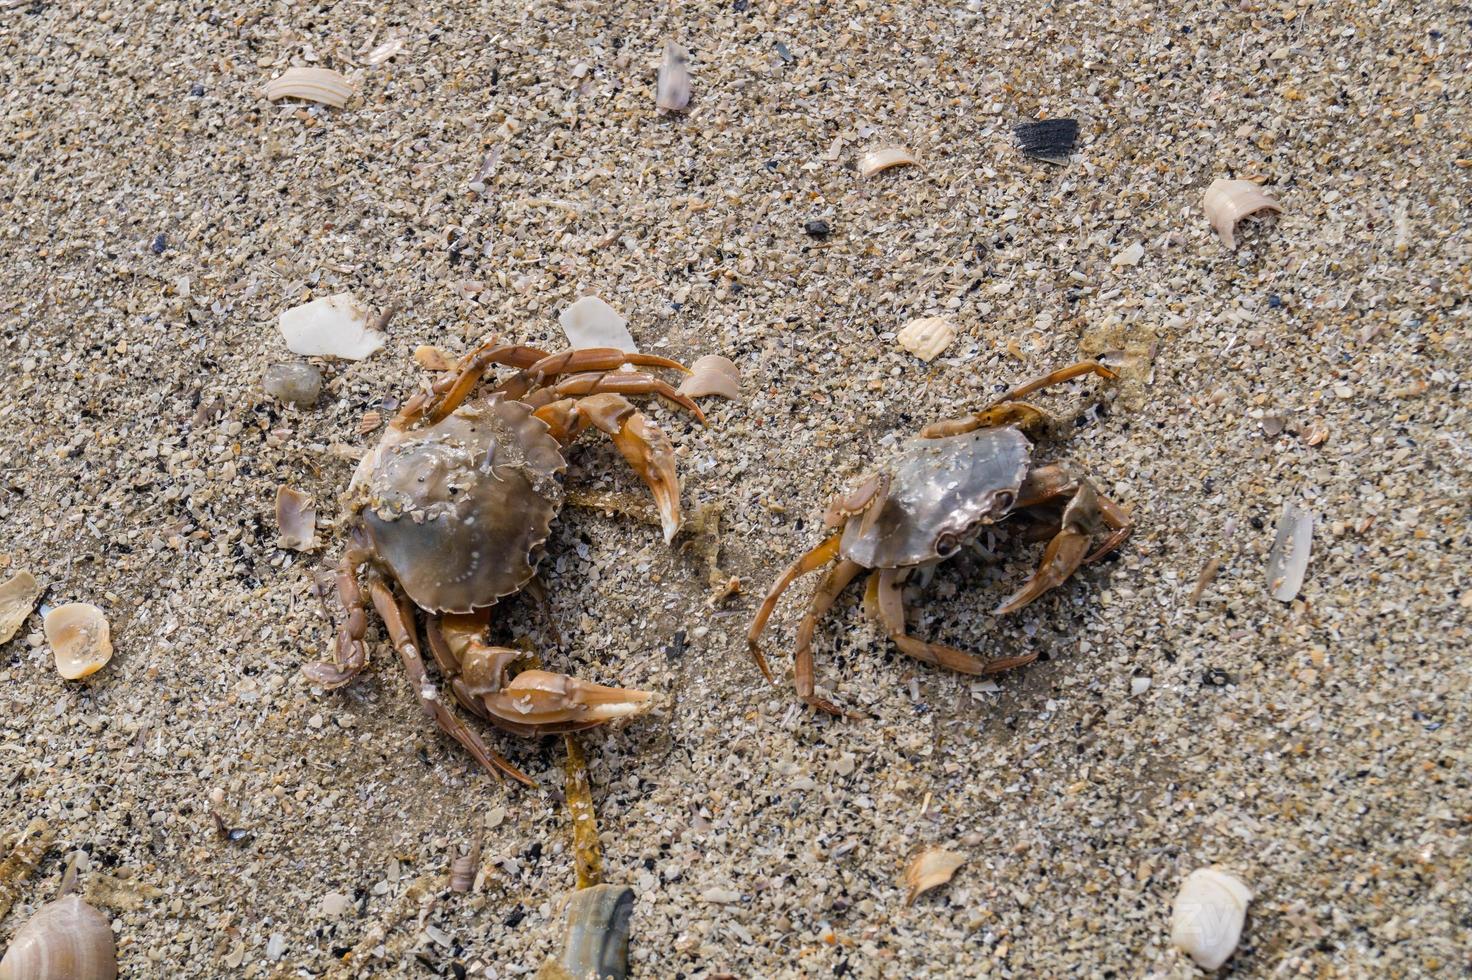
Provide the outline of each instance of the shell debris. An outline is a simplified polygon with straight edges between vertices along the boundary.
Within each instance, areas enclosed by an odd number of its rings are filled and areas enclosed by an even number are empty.
[[[402,50],[404,42],[402,38],[395,37],[388,40],[372,49],[365,58],[365,62],[371,66],[378,66],[389,60]]]
[[[278,525],[280,533],[278,543],[280,547],[298,551],[309,551],[321,546],[315,535],[316,513],[313,497],[282,484],[278,489],[275,506]]]
[[[672,42],[667,42],[658,72],[656,86],[656,108],[671,112],[679,112],[687,108],[691,95],[691,80],[688,68],[688,54],[682,47]]]
[[[109,625],[102,611],[93,604],[74,602],[51,609],[44,617],[44,630],[47,641],[53,651],[56,668],[63,678],[70,680],[82,679],[98,671],[110,661],[113,653]]]
[[[344,292],[314,300],[287,310],[280,314],[278,326],[288,348],[294,353],[305,356],[324,356],[361,361],[384,346],[385,335],[370,327],[368,311],[351,293]]]
[[[721,355],[706,355],[697,359],[691,366],[691,372],[677,388],[678,393],[693,397],[714,395],[733,400],[740,400],[740,371],[733,362]]]
[[[1228,249],[1235,249],[1235,225],[1242,219],[1265,210],[1279,212],[1283,210],[1280,204],[1261,190],[1257,183],[1250,180],[1217,178],[1208,188],[1203,197],[1202,206],[1208,220]]]
[[[265,92],[267,99],[274,101],[285,98],[296,98],[342,108],[353,95],[353,89],[342,74],[333,69],[304,67],[292,67],[266,85]]]
[[[0,980],[115,980],[118,972],[115,941],[110,920],[75,893],[43,906],[17,931],[0,964]]]
[[[1283,602],[1291,602],[1297,595],[1303,584],[1311,551],[1314,518],[1310,512],[1290,502],[1285,507],[1267,565],[1267,582],[1273,598]]]
[[[903,166],[918,165],[918,159],[911,150],[902,146],[886,146],[876,148],[863,154],[858,160],[857,167],[861,176],[866,178],[894,167]]]
[[[906,905],[912,905],[918,896],[950,881],[956,870],[965,863],[966,858],[961,854],[938,847],[927,847],[912,858],[905,870],[904,881],[907,888]]]
[[[599,348],[614,348],[631,353],[639,351],[627,327],[627,320],[603,300],[595,296],[584,296],[561,312],[559,321],[572,349]]]
[[[1215,970],[1225,963],[1239,943],[1251,894],[1247,886],[1236,876],[1213,867],[1194,870],[1183,882],[1175,900],[1172,913],[1171,943],[1190,955],[1202,969]]]
[[[10,640],[29,616],[41,594],[42,589],[29,571],[22,570],[0,585],[0,645]]]
[[[926,317],[911,320],[896,333],[896,341],[903,347],[927,363],[931,361],[946,349],[954,340],[958,331],[953,321],[946,317]]]

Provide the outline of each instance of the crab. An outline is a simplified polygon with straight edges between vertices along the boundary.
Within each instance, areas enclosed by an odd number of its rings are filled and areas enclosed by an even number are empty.
[[[687,370],[674,360],[610,348],[582,349],[553,354],[532,347],[489,342],[470,352],[426,390],[408,400],[358,466],[344,499],[353,528],[336,572],[336,591],[346,616],[336,633],[333,660],[304,666],[307,678],[328,690],[346,685],[367,667],[365,594],[381,618],[427,715],[489,771],[533,786],[530,778],[490,746],[448,705],[427,672],[415,622],[422,614],[430,655],[456,703],[469,712],[506,731],[523,736],[574,732],[645,713],[654,703],[650,692],[606,686],[543,669],[522,650],[492,645],[487,638],[490,610],[499,600],[530,586],[562,499],[566,449],[591,426],[607,434],[652,492],[667,544],[681,526],[680,492],[671,441],[624,396],[659,394],[705,422],[698,405],[652,374],[621,370],[626,366]],[[485,373],[499,364],[517,372],[484,394],[473,393]]]
[[[1033,661],[1037,653],[988,660],[943,644],[924,641],[907,633],[903,586],[912,576],[952,557],[988,527],[1007,520],[1025,524],[1026,538],[1049,540],[1039,567],[1027,582],[994,610],[994,616],[1014,612],[1068,579],[1081,565],[1097,561],[1119,547],[1134,529],[1131,517],[1068,464],[1036,465],[1032,459],[1033,439],[1055,427],[1052,418],[1020,399],[1036,391],[1089,373],[1113,380],[1115,373],[1097,360],[1082,361],[1013,388],[971,416],[926,426],[892,466],[866,476],[853,491],[834,497],[824,516],[827,539],[798,558],[776,581],[758,609],[748,634],[749,651],[767,681],[774,679],[758,641],[782,594],[799,578],[836,560],[819,586],[796,634],[794,682],[799,698],[813,708],[833,716],[847,713],[815,692],[812,641],[817,624],[850,581],[869,571],[864,606],[902,652],[921,661],[971,675],[995,674]],[[1090,546],[1100,530],[1109,532],[1096,549]]]

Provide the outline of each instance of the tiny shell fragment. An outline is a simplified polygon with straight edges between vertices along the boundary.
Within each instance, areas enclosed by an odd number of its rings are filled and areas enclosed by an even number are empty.
[[[384,335],[368,326],[368,311],[348,291],[321,298],[285,311],[279,316],[279,329],[292,353],[307,356],[326,356],[354,360],[366,358],[382,347],[385,341]]]
[[[951,320],[945,317],[927,317],[911,320],[897,332],[896,339],[899,344],[925,362],[930,362],[952,343],[957,334],[957,328]]]
[[[677,392],[692,397],[715,395],[734,400],[740,399],[740,375],[735,363],[720,355],[705,355],[696,360],[691,367],[691,372],[678,387]]]
[[[318,546],[315,534],[316,513],[313,498],[309,495],[283,485],[278,490],[276,501],[276,515],[280,532],[278,543],[280,547],[301,551],[309,551]]]
[[[912,152],[906,148],[898,146],[888,146],[874,149],[861,156],[858,161],[858,169],[861,176],[868,177],[893,167],[918,164],[918,160]]]
[[[615,348],[627,352],[637,352],[637,347],[627,327],[627,320],[620,315],[606,302],[596,296],[584,296],[563,311],[559,317],[559,322],[573,349],[599,348]]]
[[[683,111],[688,105],[691,94],[691,81],[688,69],[688,56],[684,49],[672,42],[667,42],[657,76],[656,91],[656,105],[658,109],[669,111]]]
[[[1172,944],[1189,954],[1204,970],[1215,970],[1225,963],[1235,950],[1240,939],[1251,892],[1239,878],[1215,868],[1203,868],[1192,872],[1183,882],[1173,905],[1171,938]]]
[[[1143,243],[1136,242],[1114,256],[1111,261],[1112,266],[1132,267],[1138,265],[1145,253]]]
[[[625,980],[629,971],[629,954],[630,922],[635,896],[633,890],[623,885],[597,884],[574,892],[568,902],[566,937],[558,964],[569,978],[597,977],[601,980]]]
[[[426,371],[439,372],[453,370],[456,364],[455,359],[441,349],[430,345],[421,345],[415,348],[413,357],[417,365]]]
[[[340,108],[344,106],[354,92],[342,74],[332,69],[301,67],[292,67],[265,86],[266,97],[272,101],[284,98],[299,98]]]
[[[94,605],[83,603],[68,603],[49,610],[43,621],[45,636],[53,651],[56,667],[63,678],[73,680],[84,678],[101,669],[111,658],[113,652],[109,626],[101,610]]]
[[[1273,598],[1283,602],[1291,602],[1297,595],[1303,583],[1310,555],[1313,526],[1313,518],[1309,511],[1289,502],[1280,520],[1276,539],[1267,565],[1267,579]]]
[[[929,890],[948,882],[966,859],[963,855],[937,847],[928,847],[915,856],[906,868],[904,878],[907,889],[906,905],[912,904],[918,896]]]
[[[366,63],[371,66],[377,66],[387,61],[399,52],[403,46],[403,41],[400,37],[391,39],[375,47],[366,57]]]
[[[13,637],[34,608],[42,590],[30,572],[22,570],[0,585],[0,645]]]
[[[1263,210],[1281,212],[1282,208],[1278,202],[1265,194],[1254,181],[1220,178],[1213,181],[1205,193],[1202,204],[1206,217],[1228,249],[1235,249],[1234,229],[1237,222],[1241,219]]]

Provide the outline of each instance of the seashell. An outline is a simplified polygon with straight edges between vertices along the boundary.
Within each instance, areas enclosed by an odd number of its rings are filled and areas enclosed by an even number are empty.
[[[401,51],[403,47],[403,38],[392,38],[387,41],[373,48],[364,59],[369,66],[376,66],[385,62]]]
[[[300,362],[276,364],[268,368],[263,378],[263,389],[279,402],[305,408],[313,406],[320,397],[322,382],[321,372],[310,364]]]
[[[690,373],[676,389],[680,393],[692,397],[715,395],[737,401],[740,397],[740,372],[733,362],[721,355],[704,355],[692,364]]]
[[[691,81],[688,69],[688,56],[685,50],[672,42],[666,42],[662,60],[658,71],[656,87],[656,105],[658,109],[669,111],[683,111],[688,105],[691,94]]]
[[[1291,602],[1297,595],[1303,583],[1311,550],[1313,519],[1309,511],[1290,503],[1285,508],[1280,520],[1274,545],[1270,553],[1267,568],[1267,580],[1273,598],[1283,602]]]
[[[596,976],[602,980],[626,980],[628,969],[629,922],[635,897],[632,889],[626,886],[599,884],[573,892],[568,904],[566,941],[560,959],[560,965],[570,977],[581,978]]]
[[[1171,942],[1189,955],[1205,970],[1216,970],[1232,955],[1240,939],[1251,892],[1239,878],[1213,867],[1195,870],[1185,878],[1176,897],[1172,914]]]
[[[944,351],[953,341],[957,334],[957,326],[947,317],[925,317],[911,320],[896,333],[896,340],[903,347],[927,363]]]
[[[48,644],[52,647],[57,670],[63,678],[70,680],[81,679],[98,671],[111,659],[113,651],[108,623],[99,607],[85,603],[68,603],[48,611],[44,619],[44,631]]]
[[[109,919],[73,893],[43,906],[17,931],[0,965],[0,980],[115,980],[118,973],[115,942]]]
[[[42,590],[30,572],[22,570],[0,585],[0,644],[4,643],[14,636],[34,608]]]
[[[1139,264],[1146,253],[1142,242],[1135,242],[1114,256],[1111,260],[1111,266],[1118,267],[1133,267]]]
[[[874,149],[861,156],[856,165],[861,176],[868,177],[893,167],[918,164],[918,159],[909,149],[899,146],[888,146]]]
[[[1050,163],[1064,164],[1073,151],[1078,135],[1079,127],[1076,119],[1065,118],[1044,120],[1032,123],[1020,124],[1013,129],[1019,146],[1024,153]]]
[[[1227,248],[1235,249],[1234,229],[1238,220],[1264,210],[1282,213],[1282,207],[1277,201],[1265,194],[1255,182],[1248,180],[1218,178],[1213,181],[1205,193],[1202,204],[1206,217]]]
[[[327,356],[353,360],[364,359],[382,347],[385,341],[384,335],[368,326],[368,312],[350,293],[344,292],[316,300],[284,311],[279,318],[279,329],[292,353],[307,356]]]
[[[925,892],[948,882],[966,859],[963,855],[937,847],[928,847],[912,858],[905,871],[904,880],[908,888],[906,905],[911,905],[917,897]]]
[[[266,97],[273,101],[285,98],[297,98],[342,108],[353,94],[353,90],[343,75],[335,70],[322,68],[292,67],[266,85],[265,90]]]
[[[456,366],[456,360],[440,348],[429,345],[421,345],[415,348],[413,356],[416,363],[424,370],[434,372],[441,372],[454,370]]]
[[[319,546],[315,533],[316,513],[312,496],[283,485],[278,488],[276,500],[276,516],[280,533],[277,544],[281,547],[301,551],[310,551]]]
[[[383,421],[381,413],[375,410],[370,410],[364,414],[360,420],[358,427],[358,434],[365,435],[379,428]]]
[[[596,296],[584,296],[563,311],[559,317],[559,322],[573,349],[598,348],[615,348],[627,352],[637,352],[638,348],[627,328],[627,320],[618,314],[609,304]]]

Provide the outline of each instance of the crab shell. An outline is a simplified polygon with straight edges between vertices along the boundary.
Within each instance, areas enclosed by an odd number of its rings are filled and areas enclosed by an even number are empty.
[[[391,430],[361,464],[353,482],[374,552],[418,606],[432,612],[466,613],[493,604],[498,598],[518,591],[531,577],[563,498],[559,476],[567,467],[560,446],[527,404],[495,396],[465,404],[437,424],[414,430]]]
[[[995,523],[1009,515],[1030,465],[1032,445],[1019,429],[1005,425],[942,438],[913,440],[894,468],[888,494],[879,504],[879,515],[856,514],[848,518],[840,544],[840,556],[871,569],[915,566],[949,557],[982,525]]]

